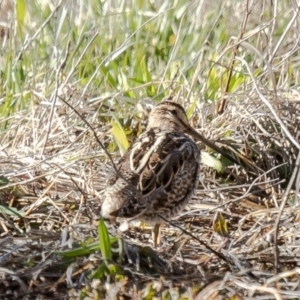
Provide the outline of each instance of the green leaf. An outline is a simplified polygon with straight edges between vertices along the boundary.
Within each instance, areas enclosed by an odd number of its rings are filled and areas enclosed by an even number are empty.
[[[122,155],[124,154],[129,147],[129,143],[124,129],[121,125],[116,119],[115,121],[111,121],[112,127],[112,133],[117,144]]]
[[[117,85],[116,81],[112,75],[111,74],[109,70],[110,69],[104,66],[101,66],[100,71],[101,69],[102,74],[104,75],[106,80],[111,87],[115,89],[117,89]]]
[[[162,300],[172,300],[172,295],[171,297],[170,291],[164,291],[162,294]]]
[[[125,73],[121,70],[120,71],[119,75],[118,78],[119,76],[119,81],[122,85],[124,90],[128,92],[127,93],[129,97],[134,99],[135,97],[136,99],[136,96],[128,82],[128,79]]]
[[[91,279],[101,279],[103,278],[105,274],[106,268],[105,264],[101,264],[101,265],[96,268],[96,269],[92,271],[90,275],[88,276],[90,280]]]
[[[68,11],[69,10],[65,8],[67,7],[63,7],[60,17],[59,21],[58,22],[58,26],[57,24],[55,35],[56,33],[56,39],[59,39],[59,37],[61,33],[64,22],[65,22]]]
[[[189,120],[190,119],[194,112],[197,104],[197,98],[195,97],[192,103],[187,112],[187,116]]]
[[[24,217],[25,215],[26,214],[22,211],[20,211],[13,207],[7,207],[0,205],[0,213],[8,215],[20,217]]]
[[[213,226],[213,230],[216,232],[220,235],[224,237],[230,237],[228,229],[227,222],[223,215],[219,212],[218,211],[216,219]]]
[[[9,183],[9,179],[3,176],[0,176],[0,186],[4,186],[8,184]]]
[[[142,77],[144,82],[146,82],[146,83],[151,81],[151,75],[148,69],[146,60],[146,56],[144,55],[140,61],[140,69]]]
[[[18,33],[20,38],[23,38],[23,28],[26,15],[26,4],[24,0],[17,0],[16,3],[16,15],[17,25]]]
[[[62,256],[67,258],[71,258],[81,256],[88,255],[95,252],[96,251],[101,251],[101,249],[98,241],[96,242],[94,242],[87,245],[85,244],[86,242],[80,247],[78,247],[78,248],[65,251],[58,251],[54,252],[54,253]],[[110,239],[110,243],[111,245],[117,242],[118,240],[118,238],[117,237],[113,237]]]
[[[114,264],[109,264],[107,267],[108,270],[110,275],[114,275],[123,273],[122,272],[122,269],[118,266]]]
[[[144,289],[143,294],[143,295],[142,299],[145,300],[150,300],[154,298],[157,292],[156,291],[153,287],[153,284],[148,284],[148,286]]]
[[[223,172],[223,166],[221,162],[217,159],[208,153],[206,152],[201,152],[201,162],[207,166],[213,168],[219,172]]]
[[[99,244],[97,241],[86,246],[82,246],[75,249],[64,251],[59,251],[53,252],[56,254],[69,258],[81,256],[90,254],[95,251],[100,250]]]
[[[100,249],[102,256],[104,259],[106,263],[106,266],[112,260],[112,256],[110,240],[106,226],[103,219],[101,218],[100,218],[98,226],[98,234]]]

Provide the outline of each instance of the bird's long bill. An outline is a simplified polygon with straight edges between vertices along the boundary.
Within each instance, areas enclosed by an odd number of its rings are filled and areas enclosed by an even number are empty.
[[[220,148],[214,143],[210,141],[204,137],[202,135],[192,128],[189,128],[187,133],[194,137],[196,139],[202,142],[209,147],[217,152],[221,154],[228,159],[233,162],[237,164],[240,164],[237,160],[232,157]]]

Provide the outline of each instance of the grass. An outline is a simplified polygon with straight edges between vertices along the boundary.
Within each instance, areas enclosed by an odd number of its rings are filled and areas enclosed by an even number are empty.
[[[52,13],[47,4],[41,5],[35,0],[29,6],[23,1],[17,1],[17,27],[2,49],[2,74],[1,95],[5,95],[5,102],[1,109],[1,115],[7,116],[14,111],[28,107],[36,97],[32,91],[41,92],[44,97],[50,98],[57,86],[72,85],[84,98],[93,99],[102,96],[113,100],[119,93],[124,97],[122,103],[128,106],[133,105],[148,97],[158,100],[169,95],[172,83],[175,79],[177,90],[189,84],[189,95],[196,97],[201,93],[206,101],[215,101],[226,92],[232,93],[250,81],[243,66],[237,63],[230,78],[229,87],[224,90],[228,77],[230,61],[239,36],[243,36],[239,53],[252,67],[258,77],[264,70],[263,58],[275,63],[277,70],[284,63],[290,77],[297,81],[297,71],[292,66],[293,57],[297,55],[291,52],[292,46],[289,42],[288,38],[281,40],[281,35],[287,27],[292,14],[291,7],[278,5],[276,18],[272,21],[271,8],[266,7],[259,19],[255,14],[258,4],[249,15],[241,33],[241,22],[233,26],[232,20],[242,21],[246,14],[241,5],[233,11],[231,5],[219,3],[201,5],[201,2],[186,3],[186,1],[168,2],[161,6],[142,1],[122,2],[109,2],[91,1],[87,4],[79,1],[78,6],[68,2]],[[275,54],[267,52],[275,46],[279,47]],[[283,63],[280,57],[283,51],[288,55]],[[267,76],[261,76],[262,80],[269,81]],[[285,81],[284,87],[288,87],[290,81]],[[269,35],[266,30],[273,30]]]
[[[14,297],[22,295],[34,300],[42,290],[52,296],[54,291],[63,297],[86,299],[112,299],[133,295],[137,298],[186,299],[211,293],[210,287],[220,279],[220,292],[234,300],[242,293],[277,297],[275,263],[268,261],[269,254],[259,252],[260,258],[255,257],[255,234],[260,247],[259,232],[273,226],[279,213],[274,212],[287,196],[294,206],[281,208],[282,221],[288,228],[287,234],[280,226],[278,241],[280,245],[282,266],[278,271],[287,282],[298,279],[297,253],[292,252],[297,236],[298,205],[287,186],[296,166],[297,146],[285,135],[284,125],[296,140],[298,127],[299,46],[298,9],[295,3],[285,0],[272,3],[262,1],[252,4],[233,1],[145,1],[141,0],[123,1],[60,1],[57,7],[45,1],[16,0],[16,5],[5,20],[4,2],[0,23],[5,33],[1,38],[0,55],[0,187],[0,243],[4,250],[0,251],[0,264],[6,268],[7,294]],[[201,248],[193,237],[180,246],[175,237],[182,232],[171,226],[166,228],[169,249],[164,253],[154,251],[147,246],[147,237],[138,229],[129,232],[124,240],[109,235],[103,221],[96,225],[94,220],[110,169],[108,155],[95,139],[95,135],[115,160],[143,130],[151,105],[171,96],[183,105],[192,124],[210,138],[227,142],[235,152],[245,153],[255,168],[250,177],[230,166],[224,168],[215,152],[203,156],[213,168],[204,167],[201,171],[205,175],[190,208],[197,207],[197,215],[190,211],[187,217],[181,217],[178,224],[215,248],[225,241],[210,228],[219,228],[233,239],[232,255],[238,259],[249,256],[250,267],[256,271],[261,267],[265,273],[255,283],[255,292],[251,292],[251,280],[245,275],[243,285],[233,270]],[[234,204],[233,195],[237,198],[259,184],[265,184],[255,203],[256,210]],[[209,187],[215,194],[213,211],[203,207]],[[284,122],[280,123],[265,105],[261,91]],[[219,201],[225,201],[229,210],[215,211]],[[277,185],[271,196],[267,191],[275,180]],[[289,103],[277,106],[276,97]],[[286,296],[290,290],[285,285],[281,292]],[[263,284],[267,279],[270,286],[264,290]],[[204,209],[209,214],[198,218]],[[14,292],[16,281],[20,289]],[[231,191],[223,191],[229,184]],[[232,185],[244,187],[235,190]],[[211,112],[217,108],[219,115]]]

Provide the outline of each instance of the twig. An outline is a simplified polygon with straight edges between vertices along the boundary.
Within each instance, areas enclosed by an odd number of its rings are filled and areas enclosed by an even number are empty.
[[[283,210],[285,206],[291,189],[296,179],[296,182],[299,183],[300,178],[300,171],[299,173],[300,165],[300,150],[299,152],[296,161],[294,169],[288,185],[284,194],[279,210],[277,218],[275,222],[274,228],[274,232],[275,256],[275,269],[277,273],[279,270],[279,250],[277,241],[278,235],[278,231],[280,220]],[[296,197],[299,190],[299,184],[297,186],[297,190],[295,194],[295,198]]]
[[[247,0],[245,5],[246,7],[244,16],[238,41],[235,46],[233,50],[232,56],[230,62],[228,69],[229,69],[229,73],[227,79],[227,81],[225,87],[222,92],[222,97],[221,101],[217,103],[216,107],[217,111],[217,114],[221,114],[224,112],[224,108],[226,104],[226,100],[225,95],[228,92],[231,79],[232,75],[236,56],[240,45],[244,35],[248,18],[252,11],[251,8],[249,11],[249,1]]]
[[[43,155],[49,136],[53,118],[54,112],[55,107],[58,95],[58,91],[60,90],[60,82],[59,77],[61,72],[64,68],[69,55],[70,45],[71,45],[70,40],[67,45],[65,56],[62,61],[58,67],[56,71],[56,81],[55,90],[50,100],[50,103],[52,99],[52,103],[50,115],[49,119],[48,126],[46,133],[45,141],[41,152],[41,155]]]
[[[282,129],[285,133],[291,142],[300,150],[300,144],[296,141],[287,128],[283,123],[278,115],[272,105],[265,97],[260,91],[256,83],[256,81],[250,69],[248,64],[244,59],[240,57],[236,57],[236,59],[242,62],[245,66],[251,78],[255,89],[260,98],[267,107],[269,108],[275,119],[279,124]]]
[[[297,19],[298,18],[299,18],[300,7],[298,4],[297,10],[294,11],[294,14],[289,23],[284,31],[280,36],[280,38],[275,47],[269,58],[269,63],[271,64],[274,58],[274,57],[278,50],[282,42],[286,36],[292,26]],[[273,48],[271,44],[268,48],[271,49]]]

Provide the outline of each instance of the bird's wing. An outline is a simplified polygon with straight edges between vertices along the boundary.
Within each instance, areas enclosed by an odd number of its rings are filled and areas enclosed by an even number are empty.
[[[110,214],[128,218],[136,217],[142,215],[146,212],[150,216],[149,206],[154,209],[158,213],[171,216],[172,212],[181,210],[185,205],[192,194],[198,182],[200,158],[200,152],[196,144],[188,137],[181,133],[171,132],[162,132],[156,129],[145,131],[136,141],[135,141],[118,163],[117,167],[123,178],[115,175],[110,181],[110,186],[107,191],[107,198],[104,204],[110,203]]]
[[[136,187],[141,193],[144,201],[153,202],[153,200],[167,197],[168,193],[177,189],[176,185],[181,184],[183,189],[188,193],[190,189],[194,189],[197,178],[200,161],[200,153],[195,143],[188,137],[180,133],[171,133],[152,131],[148,131],[133,144],[130,150],[128,159],[131,171],[136,174],[138,179]],[[186,173],[186,178],[179,178]],[[193,181],[190,183],[185,181]],[[186,187],[183,187],[184,183]]]

